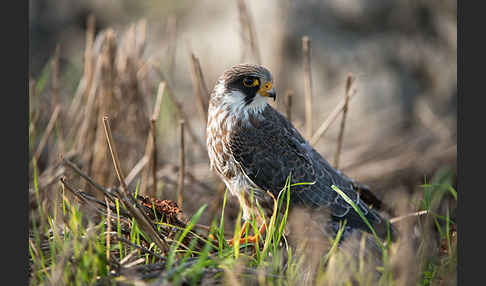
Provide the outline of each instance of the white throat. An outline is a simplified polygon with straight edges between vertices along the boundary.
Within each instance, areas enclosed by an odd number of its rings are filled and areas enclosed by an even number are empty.
[[[259,115],[265,108],[268,104],[266,99],[268,98],[261,96],[258,92],[250,104],[246,104],[245,100],[245,96],[242,92],[238,91],[231,91],[231,93],[221,96],[221,100],[220,104],[227,107],[230,111],[230,113],[247,119],[250,114],[255,115]],[[215,88],[216,94],[224,94],[224,82],[219,82]]]

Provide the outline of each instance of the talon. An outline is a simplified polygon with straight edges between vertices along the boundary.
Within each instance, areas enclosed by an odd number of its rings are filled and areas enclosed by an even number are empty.
[[[263,235],[266,229],[266,225],[264,222],[259,229],[258,233],[254,235],[250,236],[246,236],[245,238],[241,238],[239,240],[239,244],[248,243],[257,243],[260,235]],[[248,224],[248,222],[245,222],[242,229],[240,233],[240,237],[241,237],[241,234],[245,231]],[[232,239],[228,241],[229,246],[233,246],[234,242],[234,239]]]

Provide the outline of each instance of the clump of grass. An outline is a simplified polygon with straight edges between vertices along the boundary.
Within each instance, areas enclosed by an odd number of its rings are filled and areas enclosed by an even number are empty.
[[[289,242],[286,232],[292,187],[288,179],[286,185],[274,200],[274,212],[267,222],[267,230],[257,243],[246,243],[229,245],[226,239],[230,237],[239,238],[241,234],[241,210],[233,234],[225,235],[224,218],[227,196],[225,192],[220,220],[213,220],[207,232],[202,233],[198,226],[198,221],[206,210],[205,204],[182,226],[169,223],[162,217],[158,217],[154,205],[152,211],[155,217],[153,223],[171,246],[166,253],[154,245],[132,217],[126,215],[126,211],[117,201],[109,218],[103,213],[95,218],[86,214],[86,202],[79,204],[68,198],[65,188],[61,185],[60,190],[62,197],[62,213],[58,216],[38,211],[32,221],[29,244],[29,251],[31,262],[31,285],[51,283],[93,285],[108,282],[112,284],[124,283],[141,285],[150,283],[197,284],[210,281],[215,282],[235,281],[241,284],[284,285],[301,285],[303,280],[309,285],[328,285],[337,279],[345,285],[393,285],[402,283],[401,269],[392,266],[397,254],[396,248],[402,239],[410,239],[408,233],[396,242],[384,244],[374,235],[382,250],[383,266],[376,267],[370,272],[365,260],[352,261],[340,246],[345,225],[344,221],[336,237],[330,239],[331,247],[321,253],[314,272],[309,271],[307,252],[300,252]],[[449,194],[455,201],[455,191],[450,184],[442,182],[440,178],[424,185],[424,197],[419,206],[428,208],[429,214],[426,218],[431,220],[439,235],[439,243],[445,241],[445,252],[436,255],[422,246],[434,240],[422,223],[422,217],[415,217],[418,227],[425,233],[417,240],[420,246],[416,253],[408,254],[418,256],[421,263],[417,265],[408,265],[417,271],[417,279],[414,283],[420,285],[432,285],[440,281],[446,282],[454,279],[457,251],[454,235],[455,223],[450,217],[450,211],[447,207],[444,215],[437,213],[438,202]],[[259,230],[254,216],[249,222],[254,232]],[[107,245],[106,232],[111,234],[112,243]],[[112,219],[111,229],[107,229],[107,219]],[[101,206],[96,209],[101,213],[107,206]],[[346,195],[334,188],[345,200]],[[373,278],[372,272],[377,274],[380,279]],[[365,243],[360,242],[360,248],[364,247]],[[336,273],[343,273],[337,278]],[[250,232],[247,227],[246,234]]]

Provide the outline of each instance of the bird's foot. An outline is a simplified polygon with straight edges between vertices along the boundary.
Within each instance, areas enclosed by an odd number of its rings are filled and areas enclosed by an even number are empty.
[[[239,244],[250,243],[257,243],[259,239],[260,236],[263,235],[266,229],[266,225],[264,222],[259,229],[258,233],[254,234],[256,235],[247,236],[243,238],[241,238],[241,234],[245,232],[248,224],[248,222],[245,222],[239,235],[240,239],[238,240]],[[234,239],[232,239],[228,241],[228,243],[231,247],[234,243]]]

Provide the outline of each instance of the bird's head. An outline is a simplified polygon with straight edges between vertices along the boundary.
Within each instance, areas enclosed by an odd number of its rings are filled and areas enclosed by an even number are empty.
[[[223,73],[214,89],[212,96],[218,98],[222,104],[227,104],[232,110],[239,110],[259,112],[267,105],[267,98],[271,98],[276,99],[276,94],[271,73],[263,66],[251,64],[240,64],[230,68]]]

